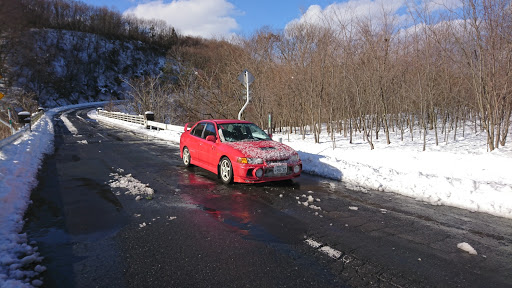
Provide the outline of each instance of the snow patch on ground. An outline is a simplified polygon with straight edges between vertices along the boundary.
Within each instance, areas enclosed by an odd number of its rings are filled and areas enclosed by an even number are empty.
[[[468,243],[464,242],[457,244],[457,248],[458,248],[466,252],[467,252],[472,255],[478,255],[477,251],[470,245]]]
[[[135,200],[141,200],[143,196],[149,199],[153,198],[154,193],[154,189],[150,188],[148,184],[144,184],[135,178],[130,174],[125,175],[119,174],[125,171],[121,169],[117,169],[117,173],[111,173],[110,176],[114,178],[109,183],[110,188],[123,188],[128,190],[124,194],[136,195]]]

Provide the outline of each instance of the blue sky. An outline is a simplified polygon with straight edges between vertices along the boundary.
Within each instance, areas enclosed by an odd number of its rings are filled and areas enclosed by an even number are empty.
[[[171,5],[172,2],[189,2],[188,9],[183,5],[184,10],[180,12],[183,15],[190,14],[190,18],[199,17],[192,7],[194,2],[198,5],[204,5],[212,4],[223,9],[216,10],[217,18],[224,17],[232,18],[236,23],[237,27],[229,29],[227,32],[248,36],[258,29],[264,26],[268,26],[274,29],[283,29],[288,23],[294,19],[298,19],[311,5],[319,5],[324,8],[335,1],[329,0],[298,0],[294,1],[272,0],[173,0],[159,0],[155,1],[139,0],[113,0],[109,1],[99,0],[81,0],[85,3],[96,6],[105,6],[116,10],[123,13],[129,9],[133,9],[141,5],[148,5],[148,3],[156,3],[160,2],[164,5]],[[153,18],[160,18],[158,17],[153,17],[152,13],[144,12],[140,12],[144,17]],[[163,10],[156,7],[163,7],[162,6],[147,6],[148,9]],[[168,23],[179,28],[180,23],[173,23],[169,18]],[[228,3],[232,4],[232,8],[224,6],[223,3]],[[219,33],[225,36],[226,32],[219,28]],[[136,13],[138,17],[143,16]]]
[[[249,37],[257,30],[265,26],[278,30],[284,29],[288,23],[299,21],[319,22],[328,18],[337,21],[349,21],[355,17],[367,17],[377,22],[383,11],[397,16],[403,20],[408,17],[406,11],[406,0],[265,0],[113,0],[109,1],[99,0],[81,0],[88,4],[112,8],[120,12],[133,14],[139,18],[160,19],[165,21],[184,35],[198,36],[206,38],[227,37],[236,34]],[[417,0],[416,3],[445,3],[452,4],[459,0]]]

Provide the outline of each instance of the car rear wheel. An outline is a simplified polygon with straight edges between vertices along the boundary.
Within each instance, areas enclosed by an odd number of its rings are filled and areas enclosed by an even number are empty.
[[[187,147],[184,147],[183,150],[183,162],[186,167],[187,167],[191,166],[190,161],[191,163],[191,158],[189,150]]]
[[[219,165],[219,175],[221,179],[224,184],[228,184],[232,183],[233,179],[233,170],[232,165],[230,161],[227,157],[223,157],[220,162]]]

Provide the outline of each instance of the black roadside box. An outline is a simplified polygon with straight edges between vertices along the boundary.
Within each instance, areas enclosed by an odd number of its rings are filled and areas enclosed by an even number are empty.
[[[154,119],[154,112],[148,111],[146,112],[145,113],[145,117],[147,121],[154,121],[155,117]]]
[[[31,113],[27,111],[23,111],[18,113],[18,123],[24,123],[22,124],[30,123],[31,119],[30,114]]]
[[[18,123],[22,124],[29,124],[29,128],[31,132],[31,116],[30,112],[26,111],[23,111],[18,113]]]

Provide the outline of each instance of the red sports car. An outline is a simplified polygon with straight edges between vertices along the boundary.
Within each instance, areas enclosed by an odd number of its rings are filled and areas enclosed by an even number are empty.
[[[288,146],[272,140],[263,130],[253,123],[247,121],[233,120],[205,120],[197,122],[190,130],[187,123],[185,130],[180,139],[180,155],[185,166],[196,165],[217,174],[223,182],[227,184],[233,182],[254,183],[285,180],[300,176],[302,169],[302,163],[297,152]]]

